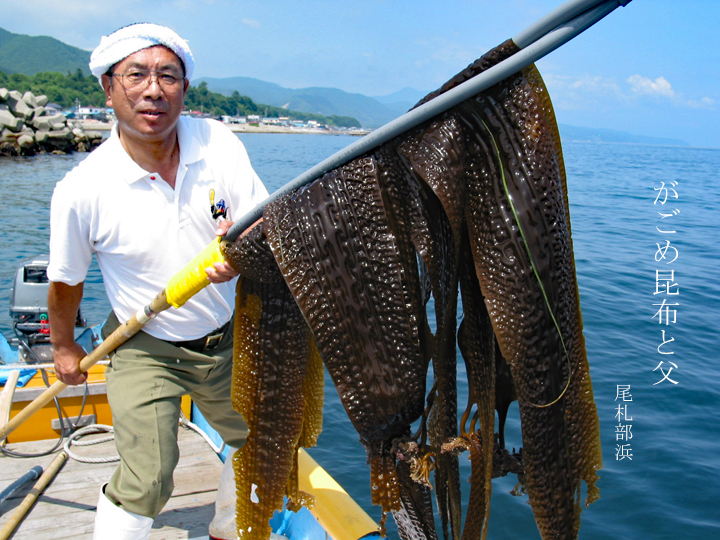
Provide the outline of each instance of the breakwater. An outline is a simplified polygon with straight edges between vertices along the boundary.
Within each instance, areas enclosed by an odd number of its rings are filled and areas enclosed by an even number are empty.
[[[74,125],[60,112],[55,109],[46,107],[48,99],[45,95],[35,96],[30,90],[22,94],[18,91],[0,88],[0,156],[32,155],[50,153],[66,153],[75,151],[86,152],[91,150],[102,142],[102,134],[96,131],[87,131],[78,125]]]

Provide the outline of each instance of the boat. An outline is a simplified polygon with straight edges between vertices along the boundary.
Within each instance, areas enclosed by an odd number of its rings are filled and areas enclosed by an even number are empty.
[[[57,380],[53,372],[35,368],[52,364],[47,307],[48,282],[46,271],[48,263],[48,255],[39,255],[23,260],[16,271],[10,296],[10,306],[9,311],[13,326],[14,334],[9,340],[4,336],[0,337],[0,358],[5,367],[21,368],[10,412],[10,418],[40,395],[45,388]],[[88,384],[66,388],[60,395],[62,407],[52,402],[37,413],[32,422],[25,422],[8,436],[7,443],[55,439],[61,435],[61,422],[66,426],[81,426],[98,423],[110,425],[112,421],[110,408],[107,402],[104,372],[106,365],[96,365],[88,372]],[[76,318],[76,340],[87,351],[92,350],[101,340],[101,326],[89,327],[79,311]],[[0,371],[0,384],[5,384],[12,370],[4,369]]]
[[[13,539],[91,538],[98,490],[115,468],[115,445],[99,443],[98,449],[80,450],[76,445],[99,440],[109,444],[112,419],[105,386],[106,360],[92,367],[86,384],[65,388],[57,397],[11,433],[0,448],[0,493],[33,467],[49,465],[53,455],[65,452],[71,457],[14,533]],[[38,255],[22,261],[17,269],[10,297],[10,314],[15,334],[9,339],[0,334],[0,385],[4,386],[0,404],[0,424],[4,425],[56,380],[53,372],[47,313],[47,255]],[[175,474],[176,487],[173,496],[153,527],[150,538],[206,538],[220,472],[228,450],[191,400],[187,396],[182,403],[183,415],[179,437],[181,459]],[[315,507],[294,512],[284,509],[276,513],[270,522],[276,539],[301,540],[379,538],[379,526],[304,449],[299,454],[299,488],[315,496]],[[76,340],[89,352],[102,341],[100,325],[88,326],[79,311],[76,320]],[[4,498],[0,495],[0,528],[7,525],[31,486],[29,484]],[[58,509],[63,510],[64,527],[57,527]]]

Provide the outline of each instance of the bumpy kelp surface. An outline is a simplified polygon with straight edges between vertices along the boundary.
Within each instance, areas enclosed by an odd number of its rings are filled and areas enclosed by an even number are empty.
[[[246,443],[234,456],[238,497],[237,509],[239,537],[247,539],[269,539],[271,530],[268,522],[275,511],[283,508],[285,496],[289,497],[291,506],[312,505],[312,500],[297,489],[297,451],[300,446],[309,447],[315,444],[322,425],[323,367],[311,333],[271,256],[260,224],[236,244],[225,250],[225,258],[244,273],[237,286],[234,336],[233,405],[248,421],[249,435]]]
[[[418,297],[418,286],[405,278],[400,249],[392,234],[377,180],[380,171],[376,160],[368,159],[358,161],[269,206],[264,213],[264,221],[275,257],[302,312],[312,329],[323,358],[351,419],[366,448],[372,472],[373,501],[387,511],[399,509],[398,488],[394,460],[389,452],[393,439],[409,436],[410,423],[418,417],[423,409],[426,361],[420,346],[419,311],[411,300]]]
[[[251,436],[237,458],[239,499],[238,525],[242,538],[268,538],[266,520],[285,494],[304,501],[293,485],[295,453],[298,445],[314,444],[320,425],[321,391],[319,357],[323,360],[367,454],[373,502],[382,508],[383,517],[392,512],[402,538],[434,539],[439,529],[445,538],[470,539],[486,537],[493,477],[513,472],[527,493],[542,539],[576,539],[580,523],[582,481],[587,484],[587,504],[599,497],[596,482],[601,460],[598,423],[583,340],[562,152],[552,106],[539,73],[532,66],[420,126],[266,206],[262,223],[228,249],[228,259],[244,274],[237,291],[235,404],[248,420]],[[510,41],[488,53],[426,99],[446,91],[518,51]],[[504,424],[509,404],[519,401],[523,450],[511,455],[504,447]],[[467,516],[461,514],[461,482],[457,460],[464,451],[471,461],[470,494]],[[458,347],[468,376],[469,403],[457,404]],[[429,298],[433,298],[434,324],[427,317]],[[462,318],[458,327],[458,293],[462,293]],[[432,387],[426,388],[426,375],[432,366]],[[436,525],[432,497],[436,499],[439,521]]]

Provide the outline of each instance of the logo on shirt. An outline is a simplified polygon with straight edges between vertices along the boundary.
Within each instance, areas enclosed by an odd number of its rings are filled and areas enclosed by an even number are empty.
[[[215,190],[211,188],[210,192],[211,214],[213,219],[217,222],[227,219],[227,214],[228,210],[226,206],[224,199],[220,199],[216,204],[215,201]]]

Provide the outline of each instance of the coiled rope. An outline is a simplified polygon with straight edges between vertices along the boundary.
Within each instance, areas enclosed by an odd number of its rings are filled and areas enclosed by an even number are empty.
[[[115,455],[106,457],[95,457],[79,456],[70,449],[73,444],[78,447],[94,445],[112,441],[114,440],[113,427],[108,425],[100,424],[94,424],[79,429],[72,433],[65,441],[64,448],[68,456],[79,462],[88,463],[109,463],[121,460],[119,455]],[[103,432],[110,433],[109,436],[97,438],[90,440],[82,441],[76,440],[81,437],[92,434],[103,433]]]
[[[69,457],[79,462],[88,463],[109,463],[121,460],[119,455],[115,455],[106,457],[94,457],[80,456],[71,450],[71,446],[81,447],[94,445],[112,441],[114,440],[114,430],[112,426],[101,424],[92,424],[76,430],[67,438],[64,444],[64,449]],[[178,424],[188,429],[192,430],[201,435],[215,453],[221,454],[225,447],[224,441],[219,448],[201,428],[188,420],[182,412]],[[78,440],[82,437],[103,432],[111,434],[105,437],[100,437],[84,441]]]

